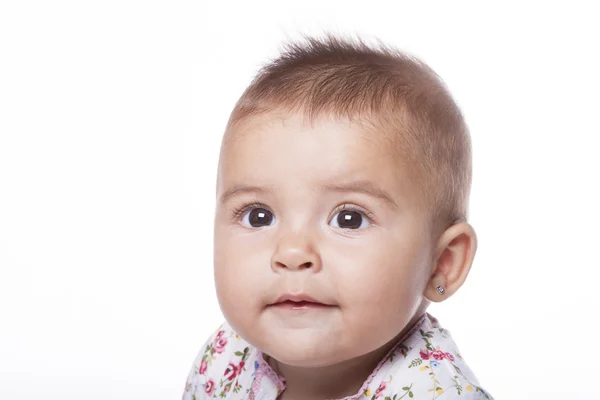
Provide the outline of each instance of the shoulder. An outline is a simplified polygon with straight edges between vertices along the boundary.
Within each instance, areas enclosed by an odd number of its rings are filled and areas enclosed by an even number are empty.
[[[463,359],[449,331],[442,327],[437,319],[426,313],[424,320],[402,341],[380,369],[371,382],[370,394],[380,392],[383,397],[399,398],[406,394],[411,398],[432,398],[441,400],[458,399],[465,399],[494,400],[480,385],[478,380]]]
[[[211,334],[201,347],[188,374],[183,395],[183,400],[196,400],[217,397],[222,394],[226,394],[233,390],[237,393],[241,388],[241,383],[245,380],[246,364],[255,357],[255,350],[234,331],[227,323],[223,323],[220,327]]]

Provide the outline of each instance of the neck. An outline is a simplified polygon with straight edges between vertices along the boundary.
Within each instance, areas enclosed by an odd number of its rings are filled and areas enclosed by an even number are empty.
[[[267,361],[277,373],[285,378],[286,388],[279,400],[306,399],[339,399],[356,394],[383,358],[414,325],[420,318],[422,314],[418,313],[411,320],[403,330],[395,337],[383,346],[367,354],[329,366],[311,368],[290,366],[280,362],[268,356]]]
[[[270,362],[274,368],[281,376],[285,377],[286,385],[282,398],[286,400],[295,399],[322,399],[341,398],[355,394],[378,363],[377,356],[369,354],[331,366],[308,368],[290,366],[273,360]]]

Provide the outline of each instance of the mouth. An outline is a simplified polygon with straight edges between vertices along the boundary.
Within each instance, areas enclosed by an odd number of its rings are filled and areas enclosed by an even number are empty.
[[[328,308],[333,306],[322,304],[317,302],[303,301],[290,301],[285,301],[273,304],[270,306],[273,307],[282,309],[299,310],[303,310],[321,308]]]
[[[332,308],[336,306],[329,304],[323,303],[309,296],[303,295],[295,296],[297,295],[282,295],[274,302],[267,307],[285,310],[300,310],[321,309]]]

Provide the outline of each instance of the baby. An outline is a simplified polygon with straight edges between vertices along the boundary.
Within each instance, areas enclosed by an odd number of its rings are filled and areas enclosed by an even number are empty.
[[[425,63],[382,44],[374,48],[362,41],[328,36],[289,44],[281,56],[263,68],[235,105],[224,134],[219,161],[214,236],[214,267],[218,300],[226,321],[203,345],[188,376],[183,399],[259,399],[270,400],[321,399],[491,399],[462,358],[449,332],[426,310],[431,302],[442,302],[453,294],[464,284],[476,253],[477,241],[473,227],[466,222],[471,181],[471,148],[469,132],[459,109],[440,78]]]

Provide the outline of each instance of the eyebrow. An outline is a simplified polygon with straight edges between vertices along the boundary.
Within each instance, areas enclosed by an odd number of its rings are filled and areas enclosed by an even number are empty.
[[[373,184],[369,181],[356,181],[340,184],[333,184],[323,185],[320,187],[321,191],[337,192],[342,193],[361,193],[380,199],[384,201],[394,208],[398,207],[396,203],[388,193]]]
[[[252,193],[269,194],[273,192],[273,189],[267,187],[263,187],[242,185],[235,185],[227,190],[221,195],[220,199],[220,203],[223,204],[227,202],[230,198],[242,193]]]
[[[396,203],[388,193],[368,181],[356,181],[339,184],[325,184],[320,186],[319,190],[323,192],[354,193],[362,193],[384,201],[394,208],[398,207]],[[221,205],[225,203],[233,196],[243,193],[273,194],[274,189],[269,187],[265,187],[242,185],[236,185],[225,191],[221,196],[220,201]]]

